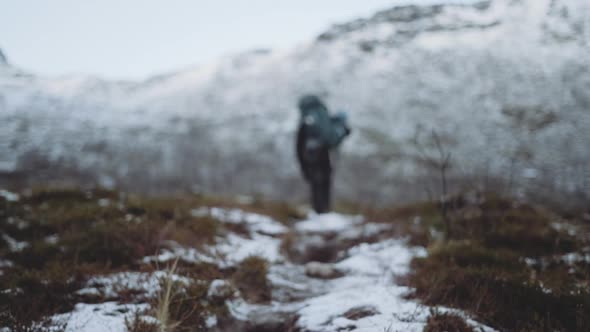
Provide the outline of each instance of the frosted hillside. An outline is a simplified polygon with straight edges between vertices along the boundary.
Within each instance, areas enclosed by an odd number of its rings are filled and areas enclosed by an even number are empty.
[[[215,63],[155,77],[143,82],[113,82],[91,77],[44,78],[21,71],[0,58],[0,184],[65,180],[153,191],[187,190],[263,194],[284,198],[300,197],[306,192],[294,160],[293,137],[297,121],[296,98],[306,92],[319,92],[333,109],[348,110],[355,131],[338,158],[338,192],[341,198],[383,201],[413,198],[439,189],[430,183],[434,169],[424,166],[437,154],[431,138],[434,129],[444,149],[452,153],[453,175],[471,184],[503,182],[522,194],[556,192],[590,194],[590,63],[590,3],[585,0],[495,0],[464,4],[394,7],[367,18],[335,25],[310,42],[284,51],[257,50],[220,59]]]

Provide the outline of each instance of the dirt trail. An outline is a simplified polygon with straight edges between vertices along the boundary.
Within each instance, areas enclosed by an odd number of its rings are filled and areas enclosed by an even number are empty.
[[[272,300],[270,304],[260,305],[249,304],[242,300],[230,302],[232,315],[245,322],[240,328],[247,331],[376,331],[422,331],[429,313],[428,309],[415,302],[403,299],[408,289],[395,283],[396,276],[407,272],[409,262],[414,256],[426,254],[424,248],[409,248],[403,239],[391,239],[388,225],[365,222],[362,217],[334,214],[312,215],[306,220],[297,223],[290,229],[284,231],[288,233],[289,244],[276,259],[272,260],[268,278],[272,284]],[[271,248],[267,248],[267,256],[274,256]]]

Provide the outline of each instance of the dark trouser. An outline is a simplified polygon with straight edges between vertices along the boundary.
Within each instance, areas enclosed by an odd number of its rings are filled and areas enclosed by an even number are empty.
[[[330,211],[331,195],[331,189],[332,171],[329,151],[326,147],[315,152],[313,156],[307,159],[303,158],[300,159],[302,171],[306,180],[310,185],[311,189],[311,198],[313,209],[318,213],[325,213]]]
[[[318,213],[326,213],[330,211],[331,193],[331,176],[328,174],[323,174],[323,176],[319,176],[314,179],[310,180],[312,203],[313,209]]]

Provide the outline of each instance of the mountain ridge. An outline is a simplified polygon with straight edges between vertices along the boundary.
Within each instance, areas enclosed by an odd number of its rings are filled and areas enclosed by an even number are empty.
[[[5,65],[9,64],[8,63],[7,59],[1,48],[0,49],[0,64]]]
[[[331,108],[348,110],[356,132],[344,146],[338,169],[337,189],[346,199],[384,200],[423,195],[425,184],[437,176],[417,164],[420,149],[430,150],[427,134],[433,130],[450,139],[456,166],[454,177],[497,178],[500,183],[508,182],[507,177],[519,178],[518,190],[534,191],[549,182],[560,190],[590,192],[585,166],[567,167],[590,160],[585,144],[589,141],[587,107],[590,69],[586,58],[590,25],[578,25],[588,7],[582,0],[507,1],[497,0],[468,5],[406,7],[385,11],[336,34],[328,40],[323,37],[286,51],[252,52],[224,58],[208,66],[201,66],[137,83],[114,83],[98,79],[53,79],[0,76],[1,105],[5,108],[2,131],[11,143],[2,148],[6,175],[20,171],[26,181],[37,181],[41,175],[32,173],[36,162],[48,165],[45,176],[51,179],[56,172],[65,178],[82,178],[89,182],[143,190],[181,190],[242,192],[281,197],[303,197],[305,189],[298,176],[292,149],[292,136],[297,122],[296,99],[303,93],[314,92],[323,96]],[[545,118],[555,120],[534,131],[526,129]],[[358,171],[374,174],[370,179],[358,179]],[[529,144],[534,153],[522,152]]]

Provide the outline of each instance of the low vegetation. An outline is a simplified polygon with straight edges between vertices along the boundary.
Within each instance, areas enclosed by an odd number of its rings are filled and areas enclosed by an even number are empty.
[[[590,331],[590,263],[584,257],[588,250],[587,224],[575,219],[567,219],[538,207],[489,194],[476,196],[461,195],[453,198],[448,213],[452,222],[453,232],[448,240],[443,237],[444,223],[436,204],[423,203],[381,211],[372,215],[382,220],[398,222],[402,233],[409,234],[411,243],[428,246],[428,256],[412,260],[410,274],[402,280],[414,289],[412,296],[431,306],[441,305],[462,309],[472,314],[480,321],[503,331]],[[439,324],[438,319],[428,324],[434,326]],[[428,331],[439,331],[433,327]]]
[[[236,287],[248,301],[255,303],[268,303],[271,299],[271,290],[270,283],[267,278],[268,270],[268,262],[263,258],[255,256],[250,256],[243,260],[238,266],[236,271],[233,276],[233,281]]]
[[[77,303],[100,303],[106,301],[117,301],[122,303],[149,302],[153,308],[127,323],[130,330],[149,331],[152,327],[161,330],[155,323],[143,319],[144,314],[154,317],[162,304],[161,297],[147,298],[133,289],[117,288],[116,295],[102,293],[79,293],[92,277],[109,275],[119,272],[144,272],[149,274],[166,267],[144,260],[170,245],[180,245],[198,248],[215,242],[216,237],[227,231],[222,223],[210,217],[192,213],[193,209],[210,206],[247,207],[254,210],[269,208],[278,217],[286,222],[297,212],[284,204],[261,201],[249,204],[196,195],[187,195],[175,197],[145,197],[107,190],[83,190],[63,188],[29,190],[22,194],[19,200],[9,201],[0,196],[0,323],[14,331],[42,331],[53,324],[49,318],[55,314],[71,312]],[[237,270],[221,270],[215,264],[179,261],[174,270],[175,275],[185,277],[189,282],[175,282],[167,285],[164,277],[161,286],[170,286],[170,300],[167,304],[169,321],[175,330],[181,331],[191,326],[190,330],[205,331],[205,316],[214,315],[220,319],[228,315],[224,301],[207,302],[207,291],[212,279],[228,279],[239,280],[240,285],[262,282],[267,266],[254,259],[249,259]],[[257,301],[268,300],[268,292],[252,296]]]
[[[465,322],[464,318],[456,314],[450,313],[441,313],[434,310],[429,317],[426,325],[423,332],[474,332],[474,329]]]
[[[195,213],[195,209],[211,206],[233,208],[268,215],[288,225],[303,217],[300,211],[286,204],[255,199],[247,202],[193,195],[159,198],[138,196],[109,190],[35,189],[23,194],[19,200],[9,201],[0,197],[0,322],[13,331],[44,331],[50,325],[59,330],[49,318],[56,314],[71,312],[77,303],[101,303],[107,301],[126,303],[149,303],[149,309],[138,313],[126,322],[129,331],[207,331],[207,318],[215,317],[220,327],[229,317],[225,296],[212,298],[208,292],[212,283],[225,280],[233,295],[235,290],[249,303],[268,303],[271,299],[271,285],[267,278],[269,263],[259,257],[248,257],[235,266],[222,268],[212,263],[179,261],[161,266],[145,259],[175,245],[199,248],[214,244],[216,239],[228,232],[240,233],[235,224],[225,224],[207,215]],[[362,214],[370,221],[392,223],[394,231],[379,236],[406,236],[410,244],[428,247],[428,256],[413,259],[410,273],[400,280],[413,290],[408,296],[434,307],[443,306],[462,310],[477,320],[501,331],[590,331],[590,231],[586,211],[553,213],[543,208],[490,194],[465,194],[449,198],[445,213],[454,230],[445,237],[446,224],[439,203],[423,202],[399,207],[371,209],[351,204],[340,205],[339,209]],[[150,296],[122,287],[113,292],[80,292],[93,277],[125,272],[153,273],[168,270],[160,279],[160,292]],[[432,312],[424,331],[473,331],[463,318],[446,310]],[[298,239],[288,232],[284,237],[282,249],[288,257],[294,258]]]

